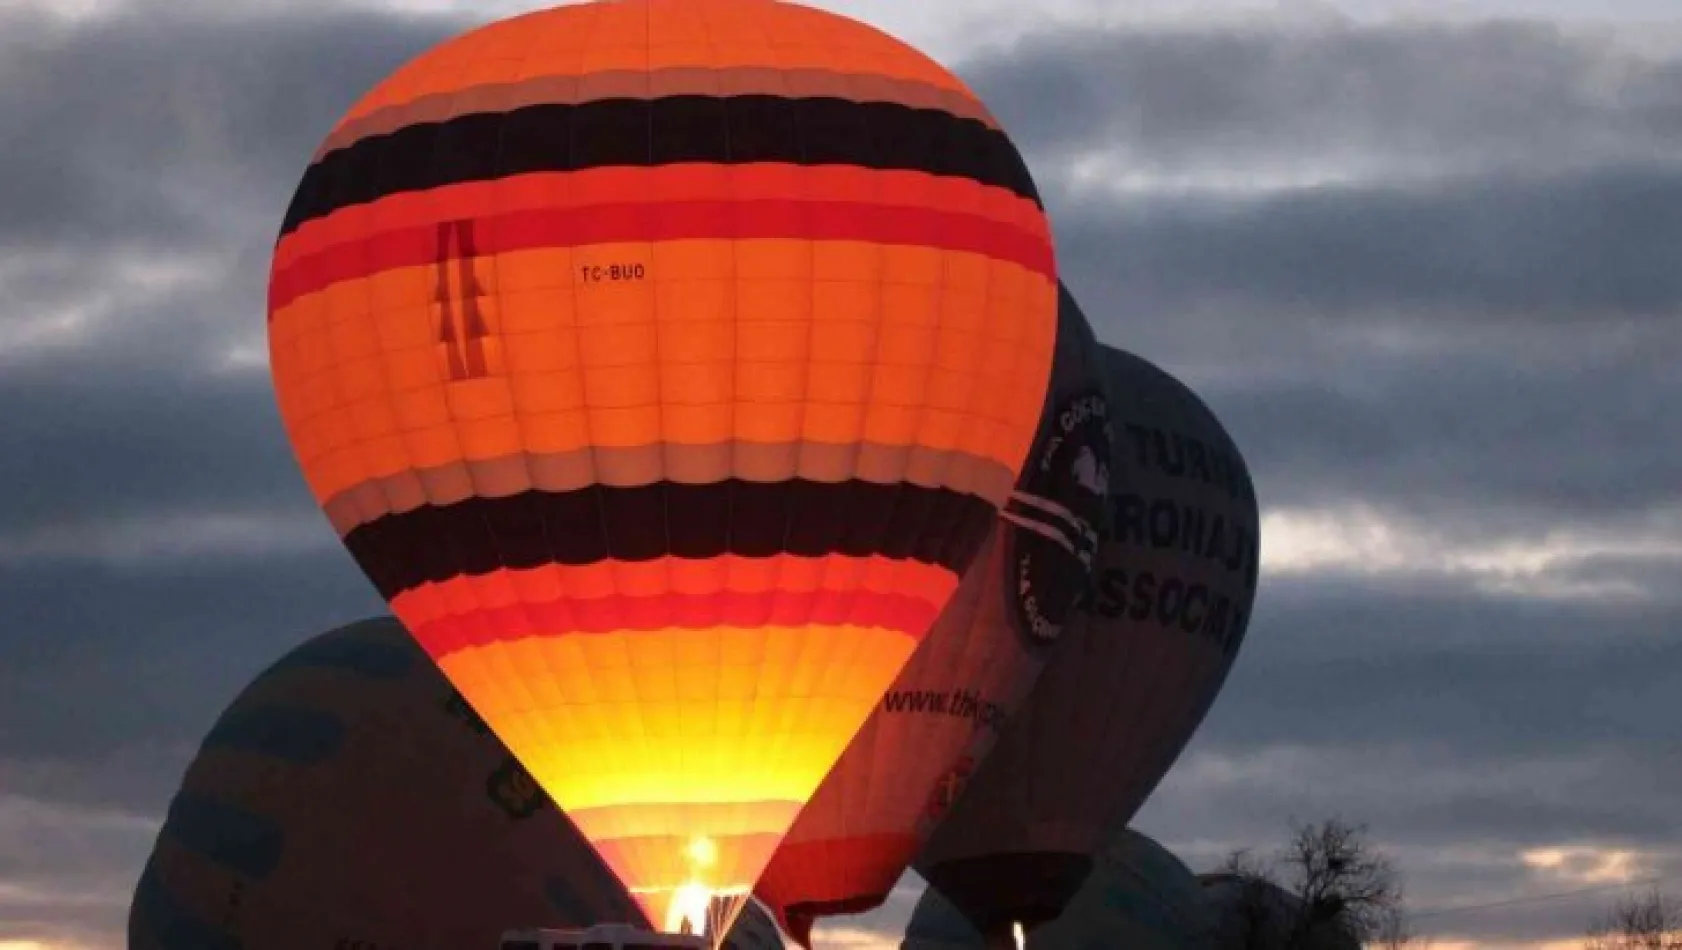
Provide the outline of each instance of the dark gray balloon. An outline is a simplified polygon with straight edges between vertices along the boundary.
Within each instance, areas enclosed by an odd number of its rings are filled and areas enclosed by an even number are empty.
[[[1245,635],[1255,594],[1259,516],[1255,493],[1242,456],[1219,421],[1197,395],[1173,377],[1137,356],[1105,346],[1107,388],[1115,442],[1111,511],[1101,547],[1095,587],[1054,651],[1029,699],[913,865],[992,939],[1019,922],[1030,928],[1056,917],[1085,880],[1096,852],[1132,818],[1180,753],[1214,701]]]

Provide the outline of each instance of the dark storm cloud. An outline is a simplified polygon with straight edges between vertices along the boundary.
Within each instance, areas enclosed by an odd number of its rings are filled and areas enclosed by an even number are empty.
[[[287,443],[266,380],[254,372],[184,383],[155,378],[65,380],[51,387],[39,380],[0,377],[0,405],[29,407],[7,419],[7,440],[30,447],[30,451],[0,454],[0,521],[9,533],[37,531],[68,522],[92,526],[145,512],[276,508],[319,520],[324,534],[332,531],[313,505]]]
[[[1294,596],[1273,583],[1255,612],[1255,623],[1212,731],[1232,743],[1249,746],[1286,736],[1305,744],[1382,743],[1443,737],[1468,756],[1535,755],[1599,748],[1608,743],[1664,743],[1675,731],[1669,717],[1654,714],[1682,690],[1682,643],[1672,633],[1682,611],[1674,604],[1649,605],[1549,602],[1511,595],[1479,594],[1441,583],[1396,590],[1381,582],[1369,582],[1334,594],[1304,582]],[[1258,715],[1240,714],[1250,704]]]
[[[1252,629],[1222,695],[1183,759],[1139,817],[1140,828],[1165,840],[1195,843],[1184,855],[1198,869],[1212,868],[1227,847],[1251,846],[1265,852],[1282,843],[1290,822],[1337,816],[1369,824],[1375,839],[1398,859],[1417,911],[1581,888],[1586,881],[1526,866],[1524,852],[1572,845],[1636,852],[1638,876],[1676,870],[1682,829],[1671,794],[1682,778],[1675,756],[1671,709],[1682,686],[1682,647],[1674,634],[1682,611],[1677,605],[1553,603],[1473,591],[1449,579],[1265,580]],[[1419,924],[1430,933],[1516,940],[1566,937],[1580,932],[1597,905],[1596,898],[1424,918]]]
[[[319,139],[362,89],[461,25],[456,21],[406,19],[369,13],[316,11],[303,16],[233,14],[214,6],[152,5],[73,25],[22,10],[0,12],[0,129],[4,129],[4,172],[0,176],[0,248],[59,245],[83,249],[109,243],[195,248],[212,237],[271,242],[293,186]]]
[[[1367,353],[1292,379],[1268,379],[1200,387],[1251,461],[1265,504],[1300,506],[1364,498],[1390,504],[1412,517],[1442,521],[1445,515],[1511,522],[1510,516],[1552,512],[1572,519],[1635,512],[1682,499],[1682,445],[1667,407],[1682,405],[1682,382],[1661,353],[1580,354],[1574,366],[1527,364],[1516,346],[1507,356],[1440,352],[1403,356]]]
[[[355,565],[334,543],[309,554],[252,559],[230,558],[167,559],[115,566],[92,563],[8,563],[0,575],[0,629],[10,631],[5,663],[0,665],[0,755],[43,757],[111,754],[126,744],[197,740],[223,705],[262,667],[310,635],[384,610]]]
[[[1069,196],[1054,207],[1061,263],[1076,283],[1126,290],[1118,299],[1124,313],[1139,316],[1203,306],[1298,314],[1314,323],[1391,308],[1455,319],[1478,313],[1584,321],[1664,312],[1682,300],[1682,276],[1673,265],[1682,237],[1682,168],[1629,166],[1543,176],[1495,174],[1410,186],[1372,184],[1326,187],[1247,199],[1203,197],[1125,199]]]
[[[320,11],[298,16],[242,16],[186,7],[126,12],[72,26],[25,11],[0,12],[0,130],[7,129],[0,183],[0,241],[7,299],[0,307],[0,405],[7,405],[6,440],[29,449],[0,457],[0,520],[9,535],[64,521],[88,523],[162,510],[278,507],[307,514],[307,498],[282,434],[266,380],[261,372],[207,374],[235,342],[260,343],[268,251],[289,194],[317,141],[362,88],[461,24],[451,21]],[[65,344],[6,352],[7,333],[62,313],[78,314],[82,325]]]
[[[1303,30],[1105,31],[1037,36],[962,69],[1025,146],[1054,211],[1062,272],[1105,340],[1135,351],[1192,382],[1222,417],[1250,459],[1264,503],[1295,506],[1361,500],[1396,514],[1493,530],[1538,532],[1578,519],[1631,516],[1674,501],[1682,481],[1682,440],[1664,407],[1678,404],[1672,321],[1682,290],[1674,260],[1682,242],[1681,64],[1641,59],[1597,39],[1534,23]],[[1138,188],[1113,194],[1063,177],[1068,158],[1101,153],[1130,174],[1223,173],[1231,185],[1256,176],[1257,188]],[[1271,172],[1328,171],[1336,185],[1261,188]]]
[[[1113,313],[1144,321],[1166,312],[1224,310],[1235,318],[1323,321],[1394,313],[1459,320],[1513,314],[1598,320],[1612,314],[1660,314],[1682,299],[1682,283],[1671,263],[1682,238],[1682,63],[1642,59],[1600,40],[1534,23],[1480,25],[1183,32],[1094,31],[1034,36],[997,55],[963,64],[963,71],[1018,138],[1043,183],[1054,211],[1062,266],[1078,291],[1106,300]],[[1111,199],[1062,177],[1069,157],[1107,154],[1104,176],[1221,173],[1231,190],[1135,190]],[[1286,171],[1334,183],[1309,189],[1244,191]]]
[[[1675,62],[1645,60],[1594,35],[1527,21],[1449,25],[1399,23],[1369,27],[1326,26],[1298,29],[1221,28],[1093,31],[1040,34],[959,67],[1006,125],[1036,156],[1052,162],[1111,144],[1128,165],[1147,172],[1209,167],[1243,171],[1280,163],[1369,163],[1438,173],[1494,163],[1543,168],[1651,159],[1673,160],[1682,137],[1682,72]]]

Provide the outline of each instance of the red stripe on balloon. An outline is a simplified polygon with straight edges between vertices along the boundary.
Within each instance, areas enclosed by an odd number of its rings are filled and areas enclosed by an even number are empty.
[[[776,915],[786,931],[804,947],[810,947],[810,933],[814,917],[865,913],[881,904],[918,849],[920,841],[914,833],[862,833],[849,836],[796,842],[783,839],[755,886],[754,894]]]
[[[622,203],[520,211],[474,219],[477,254],[484,255],[535,249],[609,243],[707,239],[739,240],[758,239],[850,240],[966,251],[1016,263],[1049,278],[1054,274],[1053,247],[1044,237],[991,218],[964,213],[846,201],[755,200]],[[271,314],[306,293],[394,268],[429,265],[437,261],[437,223],[385,231],[324,248],[301,257],[272,276],[269,304]]]
[[[673,593],[653,596],[616,596],[583,600],[565,599],[488,608],[437,619],[419,626],[412,633],[436,660],[468,648],[538,636],[584,635],[645,630],[780,626],[785,627],[853,625],[897,630],[919,638],[930,628],[938,611],[924,600],[911,596],[861,590],[857,591],[767,592],[748,593],[728,591],[702,595]]]

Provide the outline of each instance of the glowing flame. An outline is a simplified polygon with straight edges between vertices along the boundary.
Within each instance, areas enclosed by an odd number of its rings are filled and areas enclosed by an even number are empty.
[[[704,934],[708,932],[709,912],[714,890],[707,884],[704,870],[716,864],[718,856],[717,846],[709,837],[693,838],[683,852],[690,869],[689,879],[675,890],[667,912],[665,930],[669,933]]]
[[[717,861],[718,853],[716,844],[709,838],[701,837],[692,840],[684,853],[694,868],[705,868],[712,867]]]
[[[722,945],[727,927],[751,894],[751,885],[717,881],[715,868],[720,858],[718,845],[707,836],[695,836],[683,847],[681,853],[687,868],[684,881],[676,885],[634,887],[630,890],[651,911],[651,918],[664,906],[664,916],[660,923],[662,933],[706,936],[715,950]]]
[[[1024,950],[1025,944],[1025,933],[1021,924],[1018,922],[1012,924],[1012,932],[1017,950]]]
[[[704,934],[707,930],[708,911],[711,903],[711,891],[703,883],[689,882],[675,889],[668,911],[664,930],[669,933]]]

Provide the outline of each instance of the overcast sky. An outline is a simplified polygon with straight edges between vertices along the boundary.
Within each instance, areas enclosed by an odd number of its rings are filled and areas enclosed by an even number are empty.
[[[1233,846],[1275,847],[1292,818],[1364,820],[1404,870],[1410,896],[1438,947],[1507,947],[1570,939],[1615,891],[1481,907],[1660,876],[1682,892],[1682,323],[1682,31],[1662,19],[1675,0],[1206,0],[1190,18],[1184,3],[1101,0],[825,0],[933,51],[974,85],[1020,142],[1053,212],[1063,273],[1106,341],[1143,354],[1199,389],[1247,453],[1264,506],[1264,576],[1250,636],[1211,718],[1136,823],[1202,870]],[[0,562],[0,950],[119,948],[128,897],[173,783],[218,709],[262,666],[305,636],[383,607],[312,507],[273,410],[262,339],[267,253],[296,179],[323,133],[362,90],[409,56],[472,23],[533,4],[424,0],[202,0],[123,6],[103,0],[0,0]],[[887,909],[820,931],[820,944],[882,946],[895,939],[920,885],[910,877]]]

